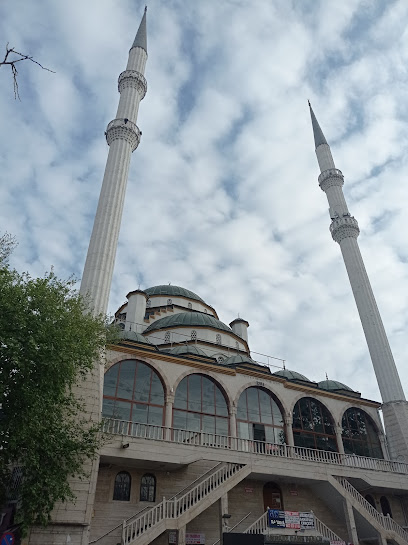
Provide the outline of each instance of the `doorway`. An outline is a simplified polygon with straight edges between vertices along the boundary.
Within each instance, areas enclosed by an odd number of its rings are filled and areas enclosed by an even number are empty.
[[[270,482],[265,484],[263,489],[264,509],[266,511],[268,507],[272,509],[284,510],[284,508],[281,490],[277,484]]]

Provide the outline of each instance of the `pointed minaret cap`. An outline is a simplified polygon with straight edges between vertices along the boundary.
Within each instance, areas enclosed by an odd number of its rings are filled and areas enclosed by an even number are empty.
[[[311,117],[314,136],[315,144],[315,145],[316,150],[320,145],[325,144],[327,145],[327,142],[322,131],[311,106],[310,101],[308,101]]]
[[[147,52],[147,42],[146,21],[146,17],[147,7],[146,5],[143,16],[136,35],[135,39],[133,43],[132,48],[139,47],[143,49]]]

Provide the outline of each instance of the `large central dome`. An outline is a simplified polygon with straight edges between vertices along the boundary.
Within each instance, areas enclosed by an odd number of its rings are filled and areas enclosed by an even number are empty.
[[[146,328],[145,333],[156,330],[163,329],[167,329],[175,327],[209,327],[233,333],[231,329],[224,323],[210,315],[198,312],[182,312],[156,320]]]
[[[156,295],[175,296],[179,296],[199,301],[205,304],[203,299],[193,292],[182,287],[177,286],[173,285],[159,285],[157,286],[151,287],[144,290],[143,291],[150,296]]]

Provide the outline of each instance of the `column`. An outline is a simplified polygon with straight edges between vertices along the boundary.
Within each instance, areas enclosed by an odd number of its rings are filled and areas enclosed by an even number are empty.
[[[169,441],[171,440],[172,417],[174,400],[174,395],[172,392],[171,394],[167,394],[165,405],[165,439]]]
[[[219,523],[220,541],[220,545],[223,545],[223,533],[228,532],[229,528],[228,521],[230,517],[228,511],[228,493],[227,493],[220,497],[219,504]]]
[[[335,431],[338,449],[339,454],[343,455],[345,454],[343,442],[342,437],[342,426],[338,423],[336,423],[335,426]]]
[[[293,420],[291,415],[285,415],[284,418],[285,430],[286,434],[287,444],[291,447],[295,446],[294,445],[294,439],[292,425]]]
[[[344,511],[346,522],[348,534],[348,541],[355,545],[359,543],[358,535],[357,533],[354,515],[352,506],[350,502],[346,499],[344,499],[343,508],[344,506]]]

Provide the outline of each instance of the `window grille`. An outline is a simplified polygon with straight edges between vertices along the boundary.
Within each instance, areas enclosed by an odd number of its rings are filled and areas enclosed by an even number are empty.
[[[130,501],[131,480],[130,473],[123,471],[117,474],[115,478],[113,500],[124,501]]]
[[[154,475],[150,474],[146,474],[141,478],[140,493],[140,501],[155,502],[156,488],[156,479]]]

